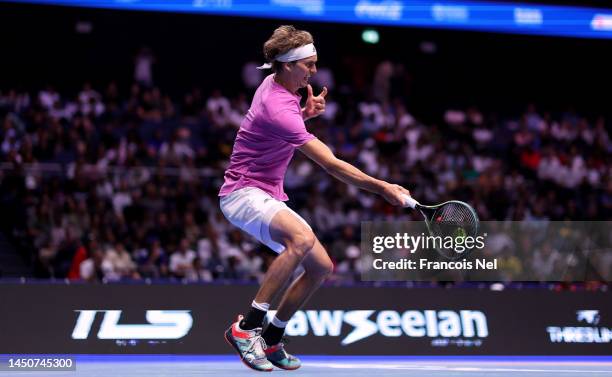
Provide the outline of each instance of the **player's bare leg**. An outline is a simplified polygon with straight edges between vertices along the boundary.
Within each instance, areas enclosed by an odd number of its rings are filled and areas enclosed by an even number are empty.
[[[293,315],[306,301],[321,284],[333,269],[333,265],[325,250],[318,240],[315,237],[315,244],[302,260],[302,264],[304,271],[291,285],[282,298],[277,313],[262,335],[267,345],[266,353],[269,361],[274,365],[280,368],[288,370],[293,370],[299,368],[301,364],[300,360],[294,356],[287,353],[281,340],[287,323]],[[275,233],[271,236],[277,242],[281,240],[274,237],[280,235]]]
[[[286,249],[275,259],[268,269],[260,288],[255,298],[256,302],[268,303],[272,301],[279,292],[280,289],[284,287],[297,268],[318,241],[310,229],[298,219],[290,212],[286,210],[281,210],[274,217],[270,225],[270,233],[271,237],[274,241],[284,245]]]
[[[333,264],[326,251],[319,241],[316,238],[315,245],[302,261],[302,265],[305,270],[292,284],[281,300],[276,315],[277,318],[285,322],[290,320],[294,313],[302,307],[302,306],[333,270]]]
[[[281,210],[274,217],[270,225],[270,233],[273,240],[285,246],[285,250],[278,256],[270,266],[249,311],[245,317],[239,316],[238,320],[226,331],[226,338],[241,356],[242,360],[252,369],[270,371],[273,364],[282,369],[297,369],[300,365],[300,361],[284,351],[283,344],[279,342],[284,331],[284,324],[277,328],[271,324],[268,328],[276,331],[268,332],[267,336],[272,341],[278,337],[278,341],[270,343],[271,347],[265,345],[261,327],[270,303],[279,292],[283,288],[301,262],[314,246],[316,239],[311,230],[288,210]],[[278,326],[278,320],[272,321]]]
[[[272,364],[284,369],[297,369],[300,365],[299,360],[285,353],[282,345],[268,348],[263,344],[261,329],[264,317],[272,300],[286,284],[296,269],[315,244],[316,238],[310,229],[289,211],[281,210],[274,217],[270,225],[270,231],[273,240],[285,246],[285,250],[278,256],[270,266],[250,310],[245,317],[239,316],[238,320],[226,331],[226,338],[241,356],[242,360],[250,367],[257,370],[271,370]],[[282,337],[283,328],[280,335]]]

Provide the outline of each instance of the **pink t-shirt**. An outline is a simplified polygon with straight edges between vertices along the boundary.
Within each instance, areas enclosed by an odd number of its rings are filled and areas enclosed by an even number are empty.
[[[283,189],[284,178],[287,168],[296,148],[316,137],[307,131],[302,117],[300,105],[300,96],[293,94],[273,80],[273,75],[268,75],[258,88],[255,94],[250,108],[242,122],[236,138],[230,160],[230,164],[225,173],[223,185],[220,190],[219,196],[225,196],[236,190],[246,187],[257,187],[279,200],[285,201],[289,199]]]

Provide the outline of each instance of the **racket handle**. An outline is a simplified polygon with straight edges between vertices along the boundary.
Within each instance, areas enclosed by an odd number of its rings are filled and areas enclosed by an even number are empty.
[[[409,207],[414,209],[419,203],[419,202],[410,196],[405,194],[403,194],[404,200],[405,198],[404,207]]]

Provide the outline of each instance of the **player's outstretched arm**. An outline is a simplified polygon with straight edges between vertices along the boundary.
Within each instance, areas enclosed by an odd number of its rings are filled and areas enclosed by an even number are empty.
[[[409,191],[401,186],[373,178],[352,165],[336,157],[328,147],[318,139],[314,139],[299,147],[299,150],[326,170],[331,175],[344,182],[383,196],[388,202],[394,205],[403,205],[404,201],[403,194],[410,195]]]

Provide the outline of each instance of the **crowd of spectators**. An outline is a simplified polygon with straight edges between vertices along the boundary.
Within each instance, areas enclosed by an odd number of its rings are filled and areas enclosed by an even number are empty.
[[[249,106],[250,92],[229,96],[220,90],[206,91],[196,88],[175,99],[156,86],[136,83],[123,93],[115,81],[97,89],[87,82],[76,95],[47,86],[35,94],[11,89],[0,92],[1,200],[6,211],[2,225],[12,244],[32,264],[34,277],[103,280],[172,278],[191,281],[259,280],[275,255],[228,223],[218,209],[218,192],[238,127]],[[341,95],[329,94],[326,114],[308,122],[308,129],[331,147],[337,156],[352,163],[373,176],[406,186],[422,203],[437,203],[451,198],[470,202],[482,220],[610,220],[612,209],[612,144],[604,117],[585,117],[573,111],[550,113],[528,103],[524,112],[506,116],[473,108],[451,108],[426,123],[411,113],[401,95],[361,96],[344,88]],[[388,205],[379,197],[336,181],[298,152],[287,173],[285,184],[291,204],[311,225],[335,262],[334,281],[359,281],[360,221],[419,219],[417,214]],[[516,256],[507,263],[518,269],[534,268],[545,281],[552,258],[561,258],[551,245],[531,245],[532,254]],[[612,267],[612,260],[604,258],[601,280]],[[578,281],[585,276],[571,276]]]

